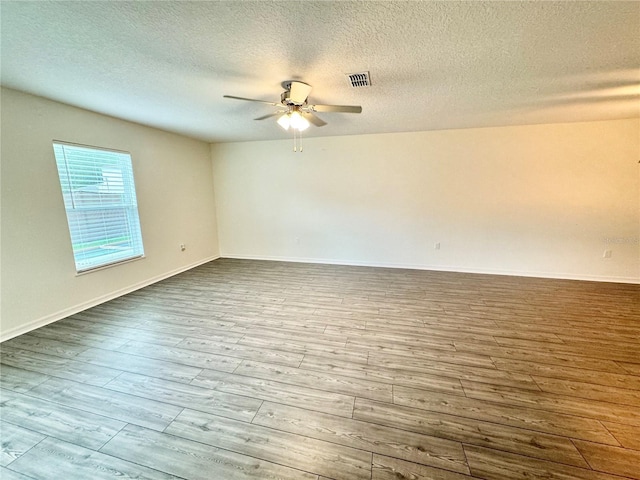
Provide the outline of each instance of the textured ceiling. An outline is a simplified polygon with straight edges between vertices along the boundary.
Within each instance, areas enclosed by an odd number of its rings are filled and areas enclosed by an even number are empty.
[[[230,141],[288,138],[272,118],[264,121],[251,120],[272,111],[270,106],[221,98],[224,94],[279,101],[282,80],[299,79],[312,85],[311,103],[363,105],[363,114],[319,114],[329,125],[309,128],[305,136],[317,136],[582,121],[640,116],[640,2],[413,2],[289,1],[163,2],[91,1],[79,2],[5,1],[0,2],[1,30],[1,81],[3,85],[87,109],[211,141]],[[352,89],[344,74],[362,71],[371,72],[372,87]]]

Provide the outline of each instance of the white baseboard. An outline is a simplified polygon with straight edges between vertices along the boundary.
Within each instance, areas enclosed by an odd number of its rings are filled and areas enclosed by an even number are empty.
[[[203,264],[220,258],[219,255],[206,258],[194,263],[165,273],[101,296],[45,316],[21,326],[2,333],[0,336],[0,343],[69,316],[135,291]]]
[[[378,262],[364,262],[327,259],[297,257],[275,256],[263,256],[222,254],[221,258],[256,260],[322,264],[356,266],[390,268],[401,269],[424,270],[450,272],[484,274],[540,278],[619,283],[640,284],[640,277],[621,277],[613,276],[581,275],[553,272],[519,271],[515,271],[495,269],[478,269],[456,266],[405,264]]]

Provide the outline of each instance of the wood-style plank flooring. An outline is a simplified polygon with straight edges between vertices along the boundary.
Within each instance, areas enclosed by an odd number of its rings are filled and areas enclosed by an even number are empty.
[[[6,342],[1,345],[0,479],[248,479],[421,480],[640,479],[640,286],[630,285],[438,272],[220,259]]]

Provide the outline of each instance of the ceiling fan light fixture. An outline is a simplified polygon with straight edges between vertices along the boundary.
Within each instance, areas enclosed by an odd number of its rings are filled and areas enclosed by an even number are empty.
[[[310,126],[310,122],[305,118],[297,111],[294,111],[286,113],[279,118],[278,117],[277,123],[285,130],[292,129],[300,132],[306,130]]]
[[[290,126],[294,129],[299,131],[303,131],[307,129],[310,125],[309,121],[305,118],[297,111],[290,112]]]
[[[288,130],[291,125],[290,113],[286,113],[284,114],[278,118],[277,122],[284,130]]]

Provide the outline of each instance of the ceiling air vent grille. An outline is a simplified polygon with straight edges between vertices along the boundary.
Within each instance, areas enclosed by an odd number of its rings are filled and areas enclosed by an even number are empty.
[[[367,87],[371,85],[370,76],[368,70],[367,72],[363,72],[350,74],[346,74],[352,87],[356,88],[363,87]]]

